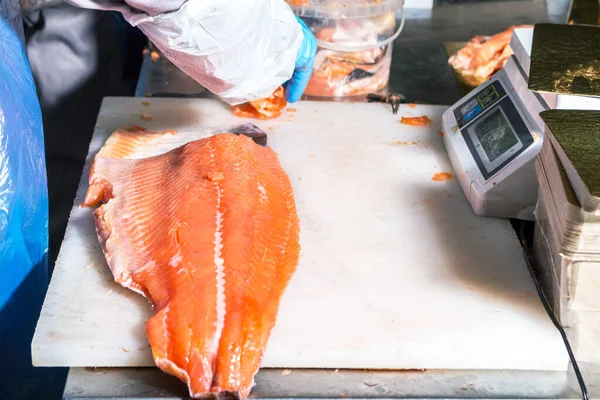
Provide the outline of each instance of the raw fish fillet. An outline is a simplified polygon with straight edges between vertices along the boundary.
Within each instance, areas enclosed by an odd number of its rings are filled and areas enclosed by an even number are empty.
[[[103,203],[94,213],[99,240],[116,282],[148,298],[156,313],[147,321],[146,330],[156,364],[161,369],[187,383],[191,397],[236,395],[243,399],[249,395],[271,331],[275,323],[281,297],[296,268],[299,256],[299,223],[290,180],[282,168],[274,151],[256,144],[248,137],[225,133],[186,143],[176,132],[152,133],[139,128],[116,131],[95,158],[89,178],[90,186],[84,202],[85,207]]]

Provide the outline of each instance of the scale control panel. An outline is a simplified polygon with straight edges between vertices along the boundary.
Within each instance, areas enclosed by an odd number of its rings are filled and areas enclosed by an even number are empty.
[[[487,109],[494,104],[500,99],[507,95],[500,81],[495,81],[477,94],[474,98],[472,98],[455,109],[454,112],[459,129],[461,129]]]
[[[529,128],[500,80],[494,80],[486,86],[453,110],[457,125],[483,177],[486,181],[507,165],[526,149],[533,144],[534,140]]]

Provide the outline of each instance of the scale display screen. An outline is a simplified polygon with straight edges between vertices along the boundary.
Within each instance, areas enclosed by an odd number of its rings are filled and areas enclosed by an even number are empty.
[[[501,108],[497,108],[474,125],[473,129],[478,140],[489,162],[493,162],[510,150],[516,145],[521,142],[503,112]]]

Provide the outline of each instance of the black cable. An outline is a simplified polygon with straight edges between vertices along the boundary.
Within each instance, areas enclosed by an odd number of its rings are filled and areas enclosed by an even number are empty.
[[[541,285],[532,267],[527,253],[527,249],[525,245],[523,245],[523,253],[528,269],[536,288],[536,290],[548,315],[556,328],[557,328],[561,335],[574,370],[577,379],[581,390],[583,400],[589,400],[589,395],[583,377],[581,373],[564,329],[556,317],[541,287]],[[524,228],[524,222],[522,222],[520,226],[520,234],[521,238],[525,243]]]

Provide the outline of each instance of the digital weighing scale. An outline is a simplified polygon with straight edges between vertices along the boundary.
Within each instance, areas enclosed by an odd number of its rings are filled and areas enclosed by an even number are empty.
[[[538,184],[534,169],[534,162],[542,147],[544,123],[539,116],[540,112],[550,109],[600,109],[600,98],[534,92],[528,86],[534,28],[520,28],[514,30],[510,44],[514,53],[504,68],[466,96],[444,113],[443,118],[444,142],[450,159],[465,194],[477,215],[534,220],[533,211],[537,203]]]
[[[444,141],[450,159],[463,190],[477,215],[533,220],[533,212],[537,199],[538,185],[534,169],[534,161],[541,149],[543,134],[543,123],[539,117],[539,113],[550,108],[539,95],[527,89],[527,77],[518,63],[516,56],[511,56],[504,68],[443,114]]]

